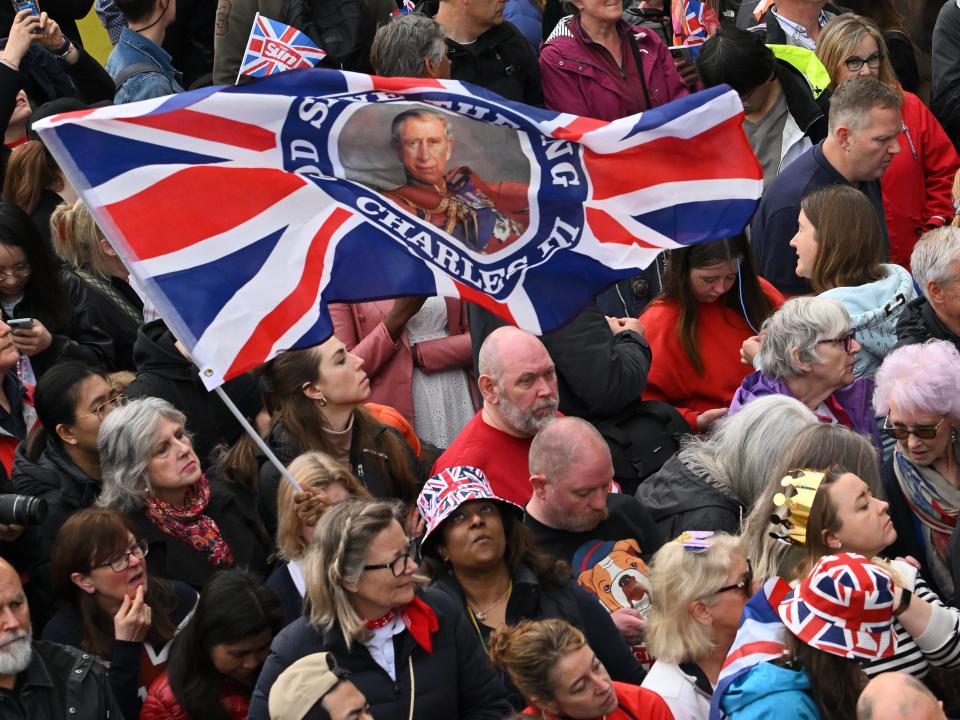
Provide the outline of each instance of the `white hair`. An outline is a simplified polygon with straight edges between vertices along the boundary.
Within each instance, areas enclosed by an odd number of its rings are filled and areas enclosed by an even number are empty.
[[[947,226],[929,231],[919,239],[914,247],[910,261],[912,271],[916,282],[919,286],[922,293],[926,296],[928,283],[933,282],[941,286],[960,280],[960,275],[951,269],[951,264],[956,261],[960,261],[960,228]]]
[[[817,344],[826,339],[832,339],[850,331],[851,321],[845,306],[834,300],[820,297],[796,297],[785,302],[781,308],[763,323],[761,335],[762,372],[769,377],[782,380],[803,374],[801,364],[820,364],[822,360],[816,351]]]

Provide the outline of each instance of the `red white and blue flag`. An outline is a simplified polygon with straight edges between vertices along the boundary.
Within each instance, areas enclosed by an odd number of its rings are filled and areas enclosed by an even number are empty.
[[[283,350],[318,345],[333,333],[327,304],[417,295],[451,296],[471,300],[534,333],[548,332],[571,320],[600,290],[646,266],[663,250],[739,234],[752,215],[762,190],[762,171],[741,129],[743,111],[736,92],[720,86],[634,116],[607,122],[525,106],[459,81],[378,77],[327,70],[282,73],[237,87],[208,88],[164,98],[60,115],[34,125],[137,281],[193,357],[208,389],[261,364]],[[476,252],[442,228],[408,211],[384,191],[355,180],[342,161],[341,135],[367,109],[397,114],[412,107],[437,110],[462,129],[495,132],[512,143],[527,175],[528,218],[511,243],[490,254]],[[381,138],[363,134],[355,144],[361,153]],[[476,149],[480,158],[501,159],[485,145]],[[400,164],[384,139],[392,164]]]
[[[326,52],[318,47],[308,36],[294,28],[256,13],[238,76],[262,77],[279,72],[302,68],[312,68],[326,56]]]
[[[395,18],[410,13],[415,12],[415,4],[410,0],[403,0],[401,7],[391,12],[391,18]]]
[[[755,666],[761,663],[778,659],[786,652],[786,629],[776,609],[792,589],[788,583],[779,577],[773,577],[768,580],[758,592],[754,594],[745,606],[737,634],[728,652],[727,658],[721,670],[711,703],[710,720],[719,720],[725,716],[720,707],[724,694],[735,681],[745,676]]]
[[[706,0],[673,0],[673,20],[675,40],[681,44],[691,46],[701,44],[716,32],[719,26],[719,20],[715,10],[709,6]]]

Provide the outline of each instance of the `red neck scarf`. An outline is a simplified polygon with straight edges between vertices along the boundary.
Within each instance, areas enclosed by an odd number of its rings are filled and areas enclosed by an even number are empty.
[[[393,609],[381,617],[366,622],[366,627],[372,631],[386,626],[399,614],[403,624],[419,646],[428,653],[432,653],[432,639],[431,634],[438,631],[439,625],[435,612],[420,597],[414,596],[413,600],[407,605]]]
[[[164,533],[175,538],[199,552],[206,555],[208,561],[217,566],[228,567],[234,565],[234,558],[230,547],[222,537],[215,521],[203,512],[207,507],[210,497],[210,491],[207,479],[202,474],[200,480],[187,490],[183,506],[175,506],[151,494],[146,497],[147,504],[145,514],[152,524]]]

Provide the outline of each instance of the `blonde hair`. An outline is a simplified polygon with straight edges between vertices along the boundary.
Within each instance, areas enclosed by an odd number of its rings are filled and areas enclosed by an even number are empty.
[[[828,72],[831,78],[831,88],[835,88],[837,73],[842,63],[857,51],[858,46],[868,36],[873,37],[882,56],[877,78],[880,82],[895,92],[902,99],[903,93],[890,62],[888,48],[882,33],[875,23],[867,17],[851,14],[843,14],[835,17],[824,26],[817,41],[816,54]]]
[[[960,227],[960,200],[960,170],[958,170],[954,177],[952,189],[952,199],[954,206],[954,217],[951,223],[951,226],[956,227]]]
[[[370,497],[369,493],[353,475],[348,467],[338,462],[328,455],[318,451],[312,451],[300,455],[289,464],[288,470],[300,486],[324,490],[331,485],[339,482],[353,497]],[[278,491],[277,508],[278,524],[276,542],[279,558],[288,561],[303,557],[307,549],[302,537],[302,521],[297,514],[294,498],[296,494],[290,483],[282,482]]]
[[[551,675],[556,664],[565,657],[586,645],[586,639],[581,631],[562,619],[547,619],[538,621],[524,620],[513,626],[507,626],[493,633],[489,641],[489,654],[494,667],[507,672],[513,683],[531,704],[539,700],[552,700],[556,695]]]
[[[739,537],[718,533],[707,539],[708,549],[701,551],[689,551],[678,541],[667,542],[657,551],[652,560],[652,606],[646,630],[646,641],[649,651],[657,660],[673,664],[701,659],[707,656],[715,647],[711,628],[695,620],[689,613],[689,605],[700,598],[709,606],[715,599],[710,595],[726,584],[734,553],[746,556]]]
[[[107,260],[100,243],[105,237],[83,201],[78,200],[72,204],[63,203],[56,207],[50,218],[51,235],[56,253],[74,269],[86,268],[102,278],[108,278]]]
[[[354,498],[334,505],[320,519],[314,531],[314,539],[305,556],[304,569],[309,623],[326,632],[338,625],[348,650],[354,641],[366,637],[368,633],[364,621],[355,610],[344,584],[356,584],[362,575],[366,550],[375,537],[395,522],[401,523],[399,503],[367,498]]]

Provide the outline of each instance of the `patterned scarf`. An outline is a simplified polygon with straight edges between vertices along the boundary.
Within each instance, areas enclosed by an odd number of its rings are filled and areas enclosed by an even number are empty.
[[[188,545],[197,551],[205,554],[211,563],[223,567],[228,567],[234,564],[233,554],[229,546],[222,537],[215,521],[203,513],[208,504],[211,494],[207,479],[202,474],[200,480],[187,490],[183,506],[175,506],[151,494],[147,495],[146,517],[162,532]]]

